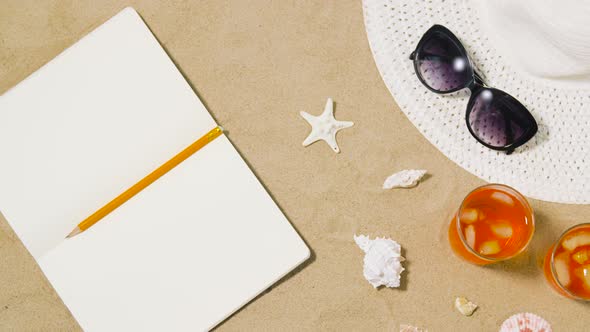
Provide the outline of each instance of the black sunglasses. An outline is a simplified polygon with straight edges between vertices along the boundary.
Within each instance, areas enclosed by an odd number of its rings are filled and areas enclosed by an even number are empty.
[[[509,154],[532,138],[538,130],[537,124],[531,113],[516,99],[503,91],[488,87],[475,69],[464,47],[456,36],[448,29],[440,25],[434,25],[423,36],[410,56],[413,61],[416,74],[421,82],[430,90],[439,94],[448,94],[466,88],[472,92],[467,106],[466,117],[467,126],[472,136],[483,145],[491,149],[503,151]]]

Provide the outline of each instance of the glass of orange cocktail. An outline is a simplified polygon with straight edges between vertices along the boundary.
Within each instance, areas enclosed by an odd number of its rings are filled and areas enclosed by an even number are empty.
[[[556,243],[549,250],[544,261],[544,273],[546,278],[549,283],[557,292],[566,297],[574,299],[590,301],[590,223],[585,223],[574,226],[564,232]]]
[[[533,211],[525,197],[517,191],[509,186],[498,184],[489,184],[477,188],[468,194],[464,199],[458,210],[452,219],[449,226],[449,241],[452,249],[458,256],[471,263],[483,265],[509,259],[524,251],[532,238],[535,226]]]

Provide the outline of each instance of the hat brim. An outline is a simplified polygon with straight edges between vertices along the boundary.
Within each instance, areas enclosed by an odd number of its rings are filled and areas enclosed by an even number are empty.
[[[588,148],[590,144],[590,112],[584,111],[590,104],[590,89],[571,88],[545,80],[536,80],[520,71],[503,56],[494,45],[493,33],[483,26],[479,5],[474,1],[460,0],[434,2],[403,0],[363,0],[364,19],[369,42],[376,64],[384,82],[402,111],[424,136],[447,157],[471,173],[487,181],[510,185],[529,197],[554,202],[582,204],[590,203],[590,158]],[[462,42],[479,73],[484,75],[489,85],[507,92],[516,98],[531,112],[538,124],[538,131],[533,138],[510,155],[489,149],[472,138],[465,124],[465,108],[469,99],[467,91],[459,91],[450,95],[436,95],[421,84],[414,71],[413,64],[409,57],[424,33],[435,24],[441,24],[450,29]]]

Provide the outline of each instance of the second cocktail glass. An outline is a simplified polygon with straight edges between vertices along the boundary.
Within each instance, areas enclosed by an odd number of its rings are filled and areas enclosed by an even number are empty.
[[[547,280],[552,287],[560,294],[568,298],[580,300],[590,301],[590,223],[585,223],[574,226],[565,231],[554,245],[547,252],[544,262],[544,273]]]

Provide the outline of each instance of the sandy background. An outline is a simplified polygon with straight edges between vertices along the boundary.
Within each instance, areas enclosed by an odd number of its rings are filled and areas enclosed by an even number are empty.
[[[396,330],[400,323],[409,323],[436,331],[495,331],[506,317],[521,311],[535,312],[550,321],[556,331],[588,331],[590,305],[560,298],[545,285],[540,266],[542,254],[567,226],[588,221],[590,206],[574,206],[531,201],[537,216],[537,231],[529,250],[514,260],[485,268],[469,265],[452,256],[443,228],[467,191],[484,183],[447,159],[420,135],[398,108],[382,82],[373,61],[365,34],[360,1],[42,1],[0,0],[0,93],[4,92],[126,6],[135,7],[220,124],[230,130],[229,136],[313,251],[312,260],[219,326],[218,331],[257,330]],[[76,330],[80,328],[4,219],[0,220],[0,330]],[[402,243],[407,261],[401,289],[374,290],[362,277],[362,253],[353,242],[353,233],[392,237]],[[342,131],[338,138],[342,154],[336,155],[322,141],[304,149],[301,145],[310,128],[298,115],[299,111],[320,114],[328,96],[336,101],[336,118],[356,122],[353,128]],[[426,168],[432,176],[413,190],[381,191],[382,181],[393,172],[405,168]],[[481,306],[473,317],[464,317],[454,311],[452,303],[456,295],[465,295]]]

